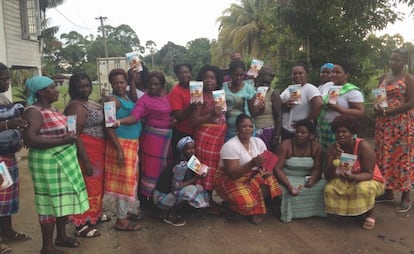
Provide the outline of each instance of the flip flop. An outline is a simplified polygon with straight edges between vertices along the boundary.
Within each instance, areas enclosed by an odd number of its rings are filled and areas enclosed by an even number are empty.
[[[67,238],[67,239],[63,241],[55,240],[55,244],[56,246],[72,248],[76,248],[80,246],[80,243],[74,238],[70,238],[71,237]]]
[[[120,231],[137,231],[141,229],[141,225],[137,224],[139,223],[135,221],[129,221],[127,226],[123,228],[122,228],[118,226],[114,225],[115,230]]]
[[[10,254],[12,253],[12,249],[8,247],[8,246],[4,244],[0,244],[0,254]]]
[[[31,237],[31,236],[26,233],[22,232],[14,232],[14,235],[10,236],[11,235],[3,235],[1,236],[11,240],[16,241],[25,241],[33,239]],[[0,253],[1,254],[1,251]]]
[[[102,215],[98,221],[98,223],[108,222],[111,221],[111,218],[105,214],[102,214]]]
[[[75,231],[75,235],[78,237],[91,238],[101,236],[101,233],[96,229],[91,227],[91,226],[86,225],[80,229]]]
[[[184,219],[181,216],[173,214],[175,215],[172,215],[170,214],[161,219],[166,223],[174,226],[181,227],[179,226],[184,226],[186,223]]]
[[[406,203],[402,205],[401,205],[396,208],[397,211],[402,213],[407,212],[410,210],[413,204],[411,203]]]

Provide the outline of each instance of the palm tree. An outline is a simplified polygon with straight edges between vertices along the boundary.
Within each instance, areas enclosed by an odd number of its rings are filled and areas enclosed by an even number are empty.
[[[46,10],[48,9],[57,7],[59,5],[64,4],[62,3],[66,0],[39,0],[40,7],[41,13],[41,17],[44,19],[46,19]]]
[[[263,19],[267,9],[271,4],[275,4],[275,0],[241,0],[240,4],[233,4],[227,9],[223,11],[223,15],[216,20],[220,23],[220,28],[217,45],[223,46],[221,54],[223,57],[234,51],[242,52],[243,54],[251,56],[260,57],[264,56],[264,52],[261,41],[262,35],[265,30]]]

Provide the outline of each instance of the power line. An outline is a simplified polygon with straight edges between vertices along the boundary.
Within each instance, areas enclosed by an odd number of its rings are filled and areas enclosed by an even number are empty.
[[[95,28],[90,28],[81,26],[75,23],[68,18],[56,8],[54,8],[54,10],[67,20],[69,22],[75,26],[79,28],[88,30],[92,30]]]

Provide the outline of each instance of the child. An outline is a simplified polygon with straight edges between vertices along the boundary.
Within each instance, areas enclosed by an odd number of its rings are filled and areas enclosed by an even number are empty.
[[[207,193],[201,185],[196,184],[197,180],[203,176],[199,176],[187,167],[187,162],[191,156],[195,154],[195,144],[192,138],[187,136],[177,142],[177,148],[181,154],[181,161],[172,169],[167,169],[163,171],[155,188],[153,195],[153,201],[161,210],[166,210],[161,217],[163,221],[174,226],[185,226],[185,220],[175,212],[183,205],[188,204],[196,208],[205,208],[209,206],[208,197]]]

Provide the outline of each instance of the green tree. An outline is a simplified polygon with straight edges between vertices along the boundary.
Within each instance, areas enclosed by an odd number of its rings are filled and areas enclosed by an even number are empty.
[[[349,0],[333,0],[328,3],[322,0],[310,0],[306,1],[296,0],[291,0],[284,4],[278,5],[270,9],[274,18],[267,24],[270,28],[273,24],[278,30],[274,32],[282,32],[288,28],[289,33],[287,41],[294,42],[285,47],[286,55],[290,56],[287,63],[282,65],[282,67],[288,67],[294,60],[301,59],[305,60],[312,67],[317,68],[324,62],[329,61],[346,60],[350,62],[353,68],[353,80],[358,84],[363,85],[374,71],[374,69],[369,69],[365,64],[372,50],[368,37],[373,31],[384,29],[388,24],[396,21],[398,16],[392,9],[393,5],[389,1],[381,0],[369,0],[365,1]],[[286,82],[288,79],[286,74],[279,75],[279,81]],[[290,68],[286,69],[280,68],[278,72],[290,73]],[[312,76],[316,77],[317,69]]]
[[[155,61],[161,65],[161,70],[168,75],[174,76],[173,68],[175,64],[186,63],[191,63],[187,53],[187,49],[185,47],[181,46],[169,41],[169,42],[160,49],[155,55]]]
[[[224,59],[228,60],[231,53],[237,51],[247,55],[262,58],[265,54],[262,42],[262,37],[265,30],[265,24],[263,24],[263,18],[267,13],[267,8],[276,2],[273,0],[241,0],[240,4],[233,4],[227,9],[223,11],[223,15],[216,20],[220,23],[220,29],[218,37],[218,41],[214,45],[213,53],[216,55],[215,62],[220,65],[226,62]]]
[[[198,38],[187,43],[186,47],[188,56],[190,62],[193,66],[193,72],[194,74],[198,73],[198,71],[203,65],[208,64],[211,62],[211,58],[210,47],[211,47],[210,40],[206,38]]]

